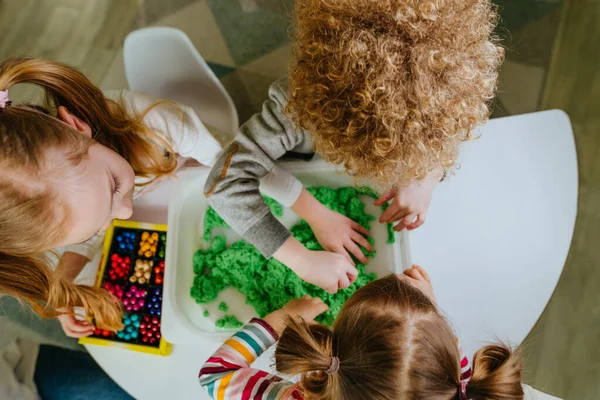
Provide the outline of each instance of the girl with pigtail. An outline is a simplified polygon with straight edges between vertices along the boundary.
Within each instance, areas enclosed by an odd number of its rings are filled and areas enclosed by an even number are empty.
[[[501,344],[486,346],[476,352],[472,367],[461,351],[452,329],[437,307],[428,273],[420,267],[416,266],[400,275],[391,275],[375,281],[358,290],[346,303],[331,328],[312,321],[328,307],[319,299],[304,298],[292,300],[281,309],[268,315],[263,320],[255,319],[230,338],[201,368],[199,380],[213,398],[221,400],[258,399],[395,400],[421,399],[425,400],[516,400],[525,398],[521,382],[522,361],[518,353]],[[252,369],[249,364],[278,341],[275,353],[275,367],[278,372],[287,375],[300,375],[300,382],[293,383],[266,372]]]
[[[158,101],[146,95],[125,91],[103,92],[81,73],[68,66],[45,59],[15,58],[0,62],[0,293],[10,295],[27,302],[43,317],[58,317],[66,334],[73,337],[90,335],[96,327],[90,322],[77,320],[73,314],[73,307],[82,307],[100,329],[118,330],[121,326],[122,310],[117,301],[105,290],[74,284],[73,280],[100,248],[104,232],[114,218],[127,219],[132,215],[133,198],[147,190],[153,182],[174,172],[186,157],[206,165],[212,166],[222,146],[209,132],[192,109],[169,101]],[[43,90],[46,101],[44,106],[17,103],[10,100],[9,91],[18,84],[36,85]]]

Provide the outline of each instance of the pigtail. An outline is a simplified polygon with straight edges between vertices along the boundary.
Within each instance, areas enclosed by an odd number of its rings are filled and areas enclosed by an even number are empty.
[[[491,345],[483,348],[476,352],[473,361],[473,375],[466,388],[467,398],[475,400],[486,400],[490,399],[499,400],[514,400],[523,399],[524,395],[521,384],[521,374],[523,362],[519,351],[514,352],[508,347],[501,345]]]
[[[26,302],[41,316],[45,318],[53,318],[61,314],[56,310],[67,307],[82,307],[90,317],[95,318],[95,323],[98,328],[116,331],[122,328],[122,310],[117,299],[104,289],[73,284],[61,278],[46,266],[47,261],[42,257],[13,256],[0,252],[0,292],[8,294]]]
[[[339,360],[335,355],[333,349],[334,333],[329,327],[315,323],[308,323],[303,320],[289,319],[286,328],[281,336],[275,353],[276,369],[281,373],[293,375],[302,373],[301,386],[308,397],[314,396],[318,398],[337,398],[333,395],[338,391],[336,382],[339,375]],[[332,361],[334,365],[332,370]]]
[[[80,72],[69,66],[49,60],[30,58],[12,58],[0,63],[0,90],[7,89],[16,84],[25,83],[36,85],[44,89],[47,105],[54,109],[64,105],[73,114],[90,125],[93,139],[119,154],[129,162],[137,176],[149,178],[154,177],[147,184],[164,175],[169,174],[176,168],[177,162],[170,144],[143,124],[142,120],[151,107],[139,116],[130,116],[115,102],[105,97],[102,91]]]

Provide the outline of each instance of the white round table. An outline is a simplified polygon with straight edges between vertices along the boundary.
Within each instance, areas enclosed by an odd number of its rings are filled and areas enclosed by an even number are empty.
[[[577,163],[573,135],[568,117],[562,111],[547,111],[538,113],[493,120],[481,130],[482,137],[465,145],[459,171],[436,188],[427,223],[410,235],[412,260],[428,269],[432,278],[440,307],[445,311],[457,332],[468,355],[484,343],[499,338],[514,344],[521,343],[542,313],[559,279],[571,242],[577,210]],[[88,351],[113,379],[136,399],[209,399],[196,381],[200,367],[221,343],[199,338],[196,345],[174,345],[171,356],[161,357],[112,348],[87,345]],[[165,223],[169,189],[167,184],[136,202],[135,220]],[[259,361],[262,366],[267,366],[266,357]]]

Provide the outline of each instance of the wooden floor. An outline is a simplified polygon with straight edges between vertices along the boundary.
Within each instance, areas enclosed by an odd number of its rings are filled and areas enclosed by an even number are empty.
[[[578,213],[573,242],[562,277],[546,310],[529,336],[526,346],[527,379],[539,387],[566,399],[589,400],[600,400],[600,276],[600,1],[568,0],[563,11],[563,23],[548,76],[542,107],[547,109],[556,108],[565,110],[571,118],[577,146],[580,183]]]

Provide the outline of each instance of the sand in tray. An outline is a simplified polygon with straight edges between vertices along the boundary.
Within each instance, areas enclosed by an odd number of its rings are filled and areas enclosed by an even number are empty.
[[[357,263],[358,277],[350,287],[331,294],[318,287],[303,281],[293,272],[273,258],[268,260],[261,255],[255,247],[242,240],[227,247],[225,235],[211,236],[214,227],[227,227],[227,225],[213,209],[208,208],[204,223],[204,239],[211,244],[207,250],[201,249],[196,252],[193,259],[195,278],[190,293],[198,304],[209,303],[217,299],[219,293],[227,287],[233,287],[246,296],[246,303],[252,306],[260,317],[280,308],[290,300],[307,294],[313,297],[320,297],[329,306],[329,310],[317,317],[317,321],[331,325],[347,299],[359,288],[377,278],[375,273],[366,273],[364,264]],[[369,223],[376,218],[364,211],[364,204],[357,195],[365,195],[376,199],[380,196],[373,189],[366,187],[357,188],[347,187],[336,189],[324,187],[316,187],[307,189],[325,206],[347,216],[369,230]],[[289,229],[294,237],[310,250],[322,250],[311,228],[304,220]],[[283,215],[283,207],[271,198],[264,198],[275,216]],[[235,328],[237,324],[230,316],[226,316],[216,322],[217,327]],[[393,233],[388,225],[388,243],[395,241]],[[370,257],[376,255],[363,249],[363,253]],[[373,238],[369,237],[368,241],[374,246]]]

